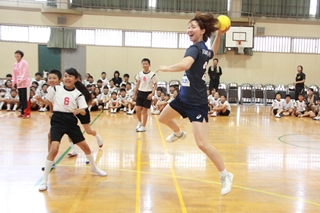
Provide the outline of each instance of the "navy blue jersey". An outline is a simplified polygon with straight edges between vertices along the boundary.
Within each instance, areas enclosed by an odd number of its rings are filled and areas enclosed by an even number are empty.
[[[180,95],[182,101],[188,104],[195,105],[208,104],[207,97],[206,86],[204,78],[204,73],[205,75],[207,65],[209,60],[213,58],[213,51],[208,49],[204,42],[202,41],[189,47],[186,51],[184,57],[190,56],[194,59],[194,63],[192,65],[189,70],[186,70],[182,79],[182,85]]]

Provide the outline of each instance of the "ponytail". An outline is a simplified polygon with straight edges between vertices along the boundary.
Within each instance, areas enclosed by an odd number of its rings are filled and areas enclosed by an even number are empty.
[[[87,103],[91,103],[91,101],[92,99],[90,94],[85,85],[81,83],[81,82],[77,80],[74,85],[75,85],[75,86],[82,94],[84,96]],[[66,69],[66,71],[64,71],[70,75],[75,76],[76,79],[79,79],[80,74],[78,73],[76,69],[72,68],[68,68],[70,69]]]
[[[76,81],[75,84],[75,86],[82,94],[84,96],[87,103],[91,103],[92,99],[91,95],[84,84],[83,85],[80,81]]]

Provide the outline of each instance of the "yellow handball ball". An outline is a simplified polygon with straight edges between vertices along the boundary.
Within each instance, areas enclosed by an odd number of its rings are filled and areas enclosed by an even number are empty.
[[[217,18],[219,22],[218,25],[219,30],[222,31],[227,30],[225,29],[231,26],[231,21],[229,17],[225,15],[221,15]]]

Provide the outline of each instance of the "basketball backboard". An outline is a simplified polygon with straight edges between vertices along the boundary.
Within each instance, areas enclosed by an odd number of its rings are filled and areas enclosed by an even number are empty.
[[[226,34],[226,48],[238,48],[238,52],[239,54],[243,54],[244,47],[245,48],[253,48],[254,46],[254,27],[252,26],[241,27],[231,26],[229,30]]]

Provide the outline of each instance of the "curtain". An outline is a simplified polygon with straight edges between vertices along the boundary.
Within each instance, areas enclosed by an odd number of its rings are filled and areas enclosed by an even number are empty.
[[[200,12],[210,12],[222,14],[227,14],[228,1],[226,0],[157,0],[156,9],[157,11],[170,12],[182,12],[191,13],[199,11]]]
[[[66,28],[51,28],[51,31],[49,40],[47,46],[49,48],[62,48],[75,49],[77,48],[76,39],[76,29]]]
[[[77,49],[76,38],[76,29],[72,28],[64,28],[63,39],[63,48],[73,49]]]
[[[51,28],[51,31],[49,40],[47,44],[47,47],[50,48],[63,48],[63,28]]]
[[[320,0],[317,0],[317,4],[316,13],[316,18],[319,19],[320,17]]]
[[[227,35],[223,34],[220,39],[219,47],[217,53],[218,54],[226,54],[227,50],[226,46],[225,48],[226,40],[226,36]],[[212,45],[212,44],[216,36],[217,35],[213,34],[210,39],[211,39],[211,47]]]

